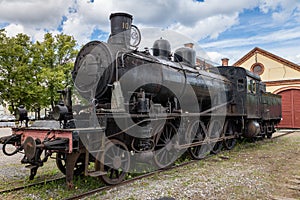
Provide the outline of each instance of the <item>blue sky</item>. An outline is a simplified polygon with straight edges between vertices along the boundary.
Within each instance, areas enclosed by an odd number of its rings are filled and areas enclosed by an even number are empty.
[[[205,51],[212,61],[219,63],[222,57],[227,57],[231,60],[228,64],[232,64],[255,47],[257,46],[300,65],[300,0],[294,0],[207,0],[203,1],[183,0],[154,0],[150,1],[144,0],[33,0],[26,1],[19,0],[0,0],[0,28],[5,28],[9,37],[21,32],[30,35],[33,40],[41,40],[45,32],[56,34],[61,32],[74,36],[80,46],[91,40],[106,40],[109,33],[109,17],[110,13],[119,11],[131,13],[134,17],[134,24],[141,29],[153,27],[163,30],[176,31],[190,38]]]

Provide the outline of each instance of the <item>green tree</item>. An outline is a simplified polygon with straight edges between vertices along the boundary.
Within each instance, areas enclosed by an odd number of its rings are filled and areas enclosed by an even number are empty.
[[[31,57],[31,50],[30,50],[32,43],[30,39],[27,35],[23,34],[19,34],[15,37],[8,38],[3,30],[1,30],[0,35],[0,92],[1,92],[0,96],[3,104],[5,102],[9,104],[9,109],[12,113],[16,106],[22,104],[29,108],[34,101],[35,97],[34,92],[31,87],[32,77],[32,72],[30,67]]]
[[[34,49],[33,63],[37,73],[37,79],[43,87],[43,99],[41,99],[41,106],[51,105],[53,108],[59,97],[57,90],[61,90],[67,86],[72,85],[71,80],[71,71],[73,67],[74,60],[77,54],[77,50],[75,49],[76,43],[73,37],[63,34],[59,34],[53,37],[51,33],[44,34],[44,42],[37,42],[33,45]]]
[[[14,37],[7,37],[5,30],[0,30],[0,95],[1,103],[7,103],[11,112],[15,110],[16,106],[23,105],[28,109],[34,109],[39,111],[42,108],[51,106],[53,108],[59,97],[57,90],[60,90],[67,86],[71,85],[71,72],[77,51],[75,48],[76,42],[73,37],[67,35],[61,34],[54,36],[52,34],[48,33],[44,35],[44,40],[40,42],[38,41],[34,43],[31,41],[30,37],[24,34],[19,34]]]

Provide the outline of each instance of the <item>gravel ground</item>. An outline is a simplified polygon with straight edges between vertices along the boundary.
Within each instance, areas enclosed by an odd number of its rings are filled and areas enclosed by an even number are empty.
[[[0,144],[0,181],[2,181],[4,182],[8,180],[15,180],[19,179],[24,178],[25,171],[28,171],[24,166],[20,165],[20,161],[23,157],[23,155],[21,154],[17,154],[13,156],[5,156],[2,151],[3,144]],[[0,137],[11,135],[11,129],[9,128],[0,128]],[[9,145],[7,145],[7,149],[10,153],[11,152],[15,149],[13,146]]]
[[[240,199],[234,197],[243,193],[242,196],[246,199],[251,196],[254,200],[260,197],[257,194],[271,195],[270,191],[264,191],[268,184],[263,182],[260,176],[255,172],[264,170],[262,166],[248,166],[246,167],[240,164],[235,164],[231,166],[216,168],[210,163],[216,161],[208,161],[204,165],[196,164],[166,173],[167,174],[158,174],[154,177],[147,179],[140,180],[129,185],[120,186],[109,191],[104,195],[96,196],[100,199],[147,199],[151,200],[166,197],[177,199]],[[250,190],[246,191],[240,191],[238,190],[243,187],[249,187]],[[232,190],[232,194],[228,194],[229,184]],[[214,173],[206,170],[208,168],[213,169]]]
[[[7,156],[3,154],[2,147],[4,145],[0,145],[0,190],[15,185],[22,183],[23,183],[29,180],[28,178],[30,174],[30,170],[25,167],[27,165],[21,164],[21,159],[22,159],[24,155],[19,153],[16,154],[12,156]],[[40,168],[37,173],[35,181],[46,179],[45,178],[52,174],[54,174],[58,171],[54,160],[50,159],[46,164],[45,166]],[[8,128],[0,128],[0,137],[10,135],[12,131]],[[16,149],[11,145],[7,145],[7,148],[6,146],[8,152],[11,152]],[[54,173],[53,171],[54,168]]]
[[[296,191],[290,190],[285,187],[294,176],[300,176],[300,132],[288,138],[282,138],[265,143],[251,144],[245,149],[241,146],[230,152],[224,152],[218,156],[212,157],[207,160],[196,163],[192,165],[162,173],[159,173],[154,176],[121,186],[112,189],[108,191],[88,198],[91,199],[186,199],[275,199],[282,199],[287,198],[296,199],[300,199],[300,191]]]

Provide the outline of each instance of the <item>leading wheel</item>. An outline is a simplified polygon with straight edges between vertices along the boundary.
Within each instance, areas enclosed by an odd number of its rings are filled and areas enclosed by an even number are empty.
[[[66,175],[66,153],[64,153],[58,152],[56,155],[56,163],[59,170],[65,175]],[[74,167],[74,175],[77,176],[83,173],[85,169],[85,154],[81,154],[78,158]]]
[[[178,142],[178,137],[177,130],[174,125],[170,123],[166,123],[165,126],[162,131],[157,134],[155,150],[154,155],[154,161],[156,165],[160,168],[164,168],[170,166],[177,159],[178,153],[178,152],[174,147]]]
[[[106,183],[110,185],[118,184],[124,180],[126,174],[129,170],[130,164],[130,154],[126,145],[122,142],[118,140],[114,139],[111,139],[106,145],[105,150],[101,157],[100,168],[100,170],[107,173],[100,178]]]
[[[205,131],[205,127],[204,125],[200,120],[196,120],[190,127],[188,131],[189,131],[190,136],[193,137],[192,143],[199,142],[203,142],[205,139],[206,135],[204,129]],[[202,159],[208,155],[209,153],[209,146],[206,144],[202,145],[195,146],[188,148],[188,150],[193,159],[198,159],[196,160]]]

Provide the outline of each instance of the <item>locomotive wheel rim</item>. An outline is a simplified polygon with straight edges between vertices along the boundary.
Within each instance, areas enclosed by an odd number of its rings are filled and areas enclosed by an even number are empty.
[[[113,139],[106,143],[105,151],[102,154],[101,158],[101,162],[97,164],[95,164],[95,167],[100,164],[100,170],[103,172],[108,173],[102,176],[101,175],[101,179],[107,184],[111,185],[118,184],[124,180],[125,176],[129,170],[130,166],[130,154],[126,145],[122,142],[118,140],[114,139]],[[117,146],[119,149],[114,150]],[[113,168],[117,166],[117,169]]]
[[[211,151],[212,154],[216,154],[220,153],[223,147],[223,143],[221,141],[217,141],[219,142],[215,143],[213,149]]]
[[[56,164],[59,170],[65,175],[66,175],[66,153],[64,153],[58,152],[56,155]],[[77,160],[74,167],[74,175],[77,176],[83,173],[85,169],[85,154],[81,154]]]
[[[190,136],[194,135],[195,137],[193,141],[193,142],[197,142],[204,141],[206,137],[206,135],[203,129],[203,127],[200,120],[196,120],[190,127],[188,131],[189,131]],[[195,159],[199,160],[205,158],[209,153],[209,146],[207,145],[199,145],[197,146],[188,148],[188,150],[193,159]]]
[[[237,142],[237,139],[235,138],[231,139],[228,139],[224,141],[224,147],[228,150],[230,150],[234,148]]]
[[[222,125],[221,124],[219,120],[214,120],[208,125],[208,129],[209,137],[210,139],[214,139],[222,137],[223,131]],[[211,154],[217,154],[221,151],[223,147],[223,142],[221,141],[217,141],[219,142],[211,142],[210,145],[211,150]]]
[[[157,134],[156,143],[156,150],[154,153],[154,162],[158,168],[165,168],[169,166],[174,163],[175,160],[177,159],[178,153],[174,147],[175,144],[178,140],[178,134],[176,129],[174,125],[170,123],[166,123],[165,126],[161,132]]]
[[[237,142],[237,139],[235,138],[231,138],[233,139],[225,139],[223,144],[224,144],[225,149],[230,150],[234,148]],[[231,125],[230,120],[228,120],[225,122],[224,129],[224,133],[225,137],[227,136],[231,136],[235,133],[231,130],[231,131],[229,130]]]

